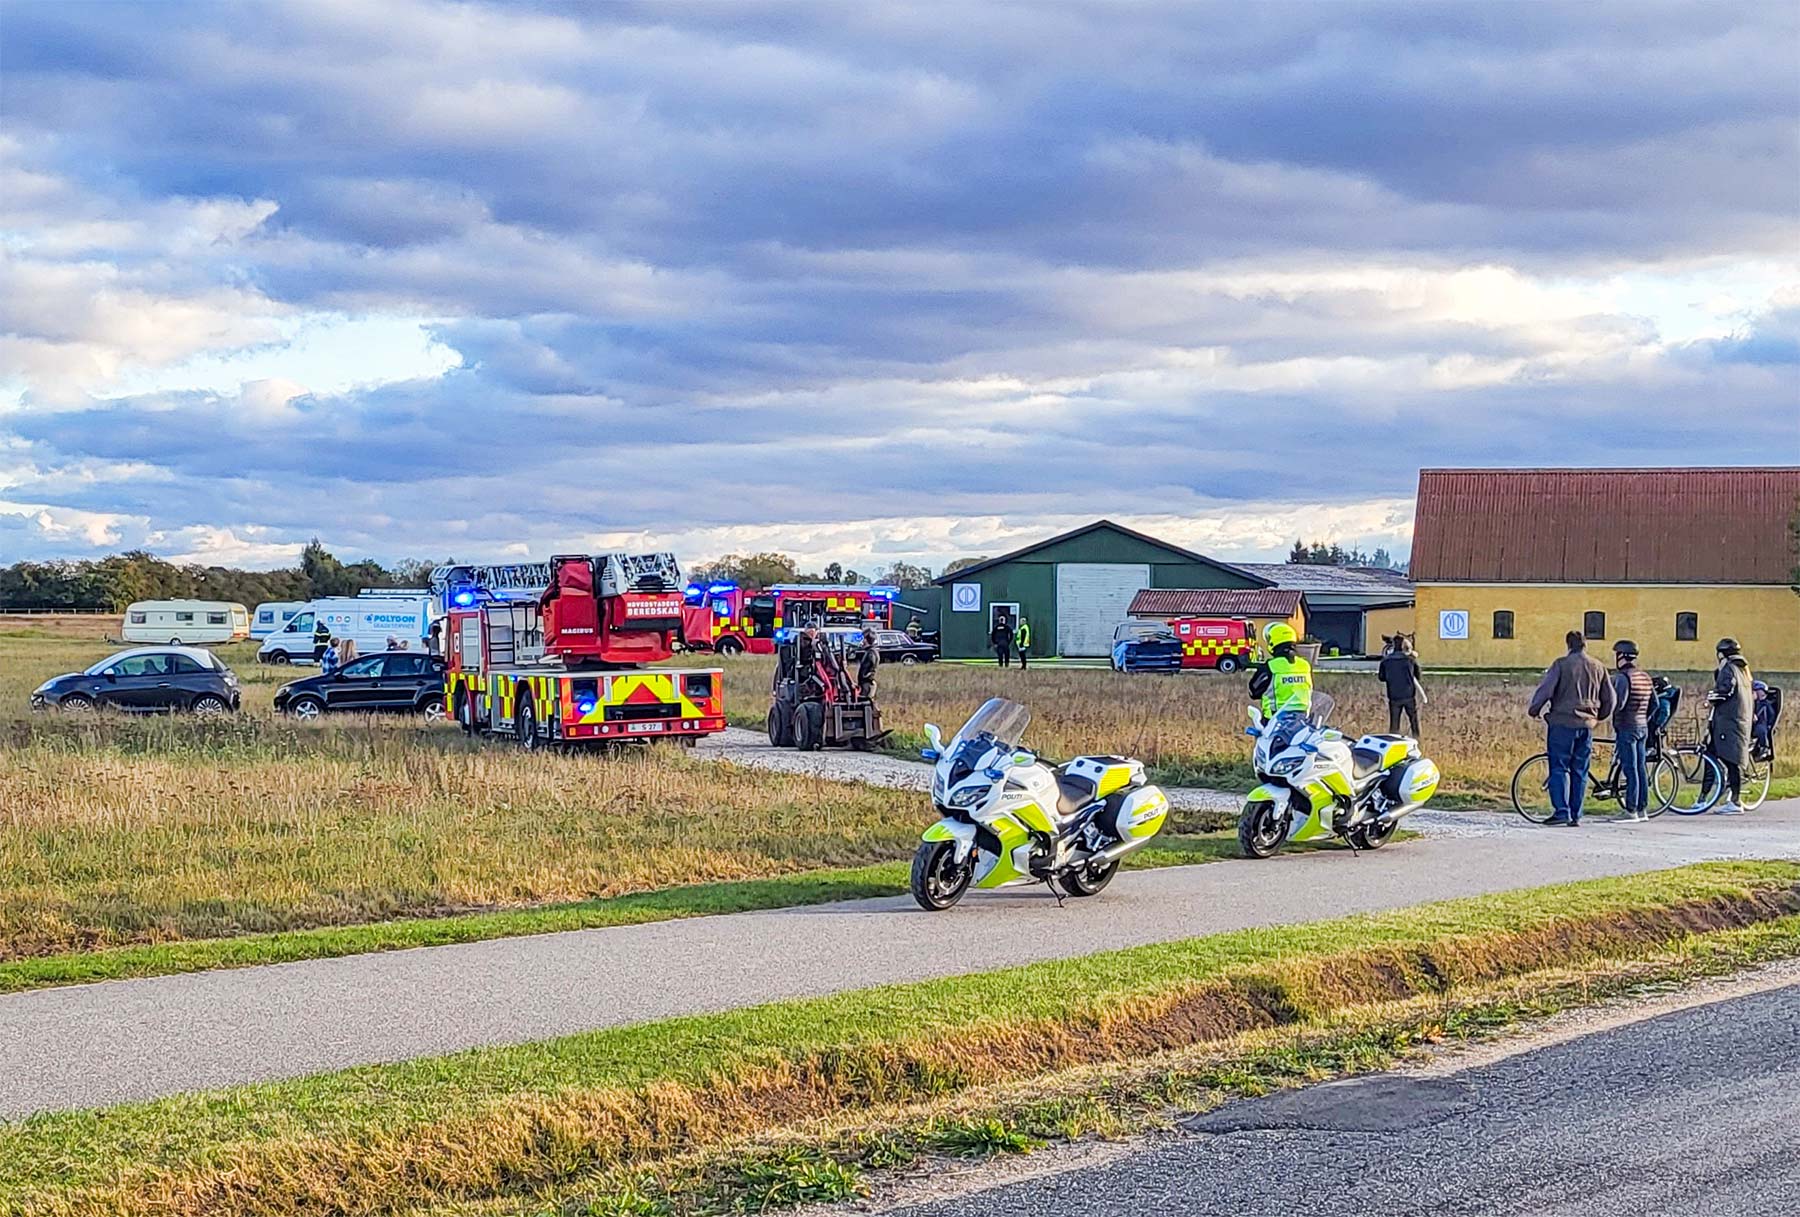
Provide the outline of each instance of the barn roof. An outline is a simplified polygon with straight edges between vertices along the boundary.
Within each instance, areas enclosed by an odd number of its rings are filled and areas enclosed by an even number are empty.
[[[1279,588],[1313,592],[1378,593],[1393,597],[1411,595],[1412,585],[1407,573],[1372,567],[1351,567],[1298,563],[1240,563],[1239,568],[1268,580]]]
[[[1194,616],[1290,618],[1304,603],[1304,593],[1297,590],[1260,588],[1247,590],[1233,589],[1144,589],[1136,593],[1128,611],[1132,617],[1165,618]]]
[[[1109,530],[1162,550],[1183,561],[1206,565],[1236,575],[1253,584],[1267,584],[1268,580],[1244,570],[1158,539],[1107,519],[1099,519],[1089,524],[940,576],[933,581],[937,584],[944,585],[1002,564],[1027,558],[1034,552],[1102,530]]]
[[[1599,469],[1424,469],[1420,474],[1411,573],[1416,582],[1787,584],[1796,561],[1788,524],[1800,504],[1800,467],[1739,467],[1733,468]]]

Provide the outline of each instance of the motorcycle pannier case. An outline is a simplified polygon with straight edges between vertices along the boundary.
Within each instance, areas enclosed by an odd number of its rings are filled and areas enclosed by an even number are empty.
[[[1071,760],[1061,770],[1065,776],[1079,779],[1094,786],[1094,799],[1103,800],[1117,792],[1132,786],[1142,785],[1145,780],[1142,764],[1135,760],[1114,756],[1082,756]]]
[[[1420,757],[1389,773],[1382,783],[1383,792],[1396,806],[1415,806],[1425,803],[1435,791],[1440,779],[1439,769],[1431,759]]]

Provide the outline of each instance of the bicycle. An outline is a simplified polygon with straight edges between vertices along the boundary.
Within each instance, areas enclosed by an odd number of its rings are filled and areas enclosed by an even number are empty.
[[[1691,720],[1693,728],[1679,741],[1667,740],[1662,750],[1664,756],[1672,756],[1682,781],[1682,789],[1693,788],[1692,798],[1678,798],[1669,809],[1680,815],[1698,815],[1710,811],[1725,794],[1725,777],[1723,765],[1706,750],[1705,737],[1697,712]]]
[[[1547,823],[1555,813],[1549,794],[1550,761],[1546,751],[1525,759],[1514,773],[1511,788],[1512,803],[1516,812],[1529,821],[1541,824]],[[1682,773],[1676,762],[1660,749],[1646,757],[1647,798],[1646,817],[1653,818],[1672,808],[1678,802],[1682,784]],[[1624,773],[1615,752],[1604,778],[1595,777],[1591,761],[1584,778],[1587,783],[1587,800],[1596,803],[1612,802],[1623,807],[1625,791]],[[1596,738],[1594,745],[1616,746],[1612,738]]]

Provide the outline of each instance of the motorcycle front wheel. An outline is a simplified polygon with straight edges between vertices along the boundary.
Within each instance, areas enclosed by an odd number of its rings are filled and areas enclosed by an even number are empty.
[[[1287,838],[1285,818],[1277,813],[1273,801],[1257,800],[1246,803],[1238,822],[1238,838],[1242,855],[1248,858],[1266,859],[1278,853]]]
[[[1089,897],[1099,894],[1110,882],[1119,869],[1119,863],[1116,859],[1096,867],[1085,865],[1065,873],[1057,878],[1057,883],[1068,896],[1075,897]]]
[[[955,905],[968,890],[974,875],[974,855],[973,850],[959,867],[955,860],[956,841],[926,841],[919,846],[912,865],[910,887],[916,903],[926,911],[944,911]]]

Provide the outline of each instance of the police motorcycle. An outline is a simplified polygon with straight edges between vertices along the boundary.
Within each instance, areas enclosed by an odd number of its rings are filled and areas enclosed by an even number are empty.
[[[1249,794],[1239,819],[1238,838],[1244,857],[1271,858],[1289,841],[1302,842],[1333,836],[1344,840],[1355,850],[1377,849],[1390,840],[1400,820],[1426,803],[1440,782],[1438,766],[1420,753],[1417,741],[1405,736],[1368,734],[1349,744],[1341,732],[1327,726],[1335,703],[1327,693],[1313,693],[1309,712],[1283,712],[1266,719],[1259,708],[1251,707],[1248,734],[1256,739],[1253,762],[1259,785]]]
[[[1021,745],[1031,715],[1025,706],[998,696],[984,703],[947,744],[934,724],[924,728],[930,744],[920,755],[934,763],[931,796],[942,818],[924,832],[911,872],[911,891],[918,905],[933,912],[951,908],[972,888],[988,889],[1032,883],[1053,883],[1071,897],[1095,896],[1111,882],[1123,857],[1147,844],[1161,829],[1171,808],[1165,793],[1147,782],[1140,761],[1114,756],[1083,756],[1054,767]]]

